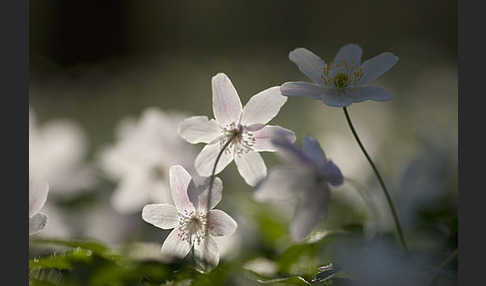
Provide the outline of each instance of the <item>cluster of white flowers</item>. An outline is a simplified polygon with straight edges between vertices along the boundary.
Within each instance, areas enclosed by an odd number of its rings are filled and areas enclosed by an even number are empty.
[[[244,107],[233,84],[227,75],[220,73],[212,77],[213,119],[203,116],[194,116],[183,120],[182,114],[170,114],[155,108],[147,109],[138,121],[131,119],[122,122],[117,131],[117,142],[100,153],[100,166],[118,184],[111,201],[115,209],[122,213],[133,213],[142,210],[142,219],[159,228],[172,230],[163,243],[161,250],[163,255],[183,258],[192,251],[196,260],[214,265],[218,264],[220,255],[215,237],[230,236],[236,231],[237,222],[225,212],[213,208],[223,199],[223,181],[215,176],[234,160],[240,174],[248,185],[256,188],[255,199],[259,201],[289,199],[297,203],[290,228],[291,237],[300,242],[311,233],[320,219],[327,215],[331,187],[342,185],[343,177],[339,168],[327,158],[319,143],[311,137],[304,137],[302,150],[295,146],[296,136],[294,132],[282,127],[268,124],[278,113],[287,100],[287,96],[309,96],[321,100],[329,106],[344,107],[352,103],[367,100],[383,101],[391,99],[391,94],[381,87],[366,86],[393,66],[399,59],[391,53],[383,53],[361,64],[361,47],[351,44],[341,48],[332,62],[328,64],[309,50],[301,48],[291,51],[288,58],[315,83],[299,82],[289,82],[263,90],[252,97]],[[80,144],[82,139],[65,140],[52,135],[44,137],[39,134],[32,115],[30,138],[31,156],[32,169],[45,169],[42,173],[54,190],[60,185],[62,190],[81,189],[91,183],[91,178],[75,162],[79,162],[82,154],[71,151],[83,149],[68,144]],[[35,176],[30,177],[29,227],[31,234],[42,229],[48,218],[39,212],[46,200],[49,185]],[[267,175],[267,168],[259,152],[278,152],[290,163],[285,167],[276,167]],[[180,137],[191,144],[206,143],[197,157],[192,146],[183,141]],[[45,157],[52,161],[54,156],[53,172],[44,166]],[[39,143],[44,138],[55,138],[52,142]],[[63,143],[68,147],[58,147]],[[74,171],[76,175],[65,173]],[[61,180],[51,175],[57,174]],[[72,187],[68,183],[79,184]]]
[[[138,121],[132,118],[127,118],[120,123],[116,131],[116,137],[117,141],[114,145],[105,147],[100,154],[100,164],[104,172],[111,178],[119,182],[117,187],[111,198],[112,205],[118,212],[125,214],[139,212],[144,205],[149,202],[168,203],[172,202],[168,187],[168,170],[170,166],[177,164],[182,165],[192,171],[191,165],[196,154],[194,149],[177,136],[177,125],[183,120],[184,115],[176,112],[168,113],[156,108],[148,108],[142,114]]]

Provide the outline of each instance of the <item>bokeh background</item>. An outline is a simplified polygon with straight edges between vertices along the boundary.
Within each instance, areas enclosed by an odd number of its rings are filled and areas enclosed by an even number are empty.
[[[47,211],[56,209],[53,222],[43,235],[57,237],[92,238],[115,245],[131,242],[151,242],[160,247],[162,232],[142,221],[140,214],[126,215],[117,213],[110,204],[109,198],[117,184],[100,172],[97,160],[101,148],[116,142],[115,129],[125,117],[139,118],[145,109],[151,107],[193,115],[212,115],[210,77],[222,71],[231,78],[244,104],[251,96],[264,89],[287,81],[307,80],[288,58],[288,52],[297,47],[306,47],[330,62],[341,45],[357,42],[363,49],[363,60],[385,51],[394,52],[401,60],[375,83],[392,91],[393,100],[388,102],[364,102],[350,106],[349,111],[359,134],[383,174],[397,204],[411,245],[438,258],[457,246],[457,166],[458,162],[457,77],[457,0],[420,1],[416,0],[336,1],[93,1],[31,0],[30,5],[30,69],[29,104],[40,127],[56,120],[70,120],[79,130],[83,160],[92,167],[96,181],[83,192],[68,198],[51,196]],[[326,153],[340,168],[350,183],[334,191],[330,217],[323,229],[360,225],[370,237],[378,232],[393,233],[393,225],[375,177],[350,132],[341,109],[329,107],[313,99],[290,98],[273,123],[294,130],[300,143],[303,136],[310,135],[318,139]],[[220,175],[225,183],[224,198],[220,207],[235,216],[242,230],[230,249],[245,249],[270,257],[290,245],[287,235],[287,211],[252,202],[252,189],[244,183],[233,164]],[[281,162],[273,154],[263,154],[269,169]],[[362,197],[374,204],[370,211]]]

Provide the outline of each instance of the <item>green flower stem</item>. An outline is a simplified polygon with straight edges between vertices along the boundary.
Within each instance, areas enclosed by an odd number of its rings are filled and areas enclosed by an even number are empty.
[[[408,249],[402,230],[398,217],[397,213],[390,195],[378,170],[371,158],[365,149],[358,136],[352,123],[346,107],[343,107],[344,112],[349,126],[357,142],[361,149],[371,166],[374,171],[383,190],[392,213],[396,228],[401,242],[405,249]]]
[[[233,140],[234,139],[236,135],[233,135],[233,137],[229,138],[227,142],[224,145],[218,154],[216,158],[210,178],[209,185],[207,200],[206,209],[206,225],[210,225],[209,218],[208,214],[209,214],[211,198],[212,196],[212,191],[215,178],[215,174],[217,166],[218,163],[223,153]],[[208,243],[209,228],[207,226],[205,229],[205,250],[207,249]]]
[[[430,283],[431,286],[435,285],[436,282],[439,276],[441,271],[445,266],[451,262],[457,257],[458,253],[458,249],[455,249],[440,265],[438,270],[433,276]]]

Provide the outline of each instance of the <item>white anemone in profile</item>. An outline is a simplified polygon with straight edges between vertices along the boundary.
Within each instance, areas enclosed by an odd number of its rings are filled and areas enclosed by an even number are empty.
[[[47,215],[40,212],[46,202],[49,189],[49,186],[47,182],[29,173],[29,235],[35,234],[42,230],[46,226],[47,222]]]
[[[297,48],[289,53],[289,59],[296,64],[301,72],[311,79],[313,83],[300,81],[296,82],[286,82],[281,87],[281,91],[284,96],[309,96],[321,100],[329,106],[340,107],[348,106],[354,102],[359,102],[367,100],[384,101],[391,99],[391,93],[381,87],[371,86],[366,86],[379,77],[397,63],[398,57],[389,52],[385,52],[378,55],[361,63],[362,50],[357,44],[347,44],[340,49],[332,62],[328,64],[322,59],[310,51],[304,48]]]
[[[172,202],[168,186],[168,168],[175,164],[180,164],[186,167],[191,165],[196,155],[192,145],[188,144],[177,135],[177,125],[184,119],[183,115],[175,112],[169,113],[156,108],[147,108],[138,120],[131,118],[124,119],[119,125],[116,131],[117,140],[115,144],[107,147],[100,153],[100,163],[103,171],[119,183],[111,199],[112,206],[119,212],[125,214],[139,212],[144,205],[151,202],[168,203]]]
[[[330,196],[330,185],[335,186],[340,186],[343,182],[343,177],[341,172],[337,166],[330,160],[326,158],[325,154],[316,140],[310,137],[305,137],[302,151],[293,144],[284,138],[279,138],[271,141],[281,149],[281,153],[285,159],[289,161],[289,166],[274,168],[265,180],[258,186],[254,196],[257,201],[274,201],[278,202],[291,201],[297,199],[297,203],[290,227],[291,236],[295,241],[300,241],[307,237],[315,227],[321,218],[325,218],[327,215]]]
[[[200,175],[206,177],[211,175],[216,159],[222,148],[227,143],[229,144],[223,153],[218,163],[215,174],[219,173],[230,163],[234,160],[241,175],[246,183],[253,186],[267,175],[266,166],[259,152],[266,151],[277,151],[270,141],[278,133],[284,133],[291,141],[295,141],[295,135],[293,131],[280,127],[266,124],[277,115],[280,109],[285,103],[287,98],[281,95],[279,86],[275,86],[260,92],[252,97],[243,109],[237,92],[230,79],[224,73],[219,73],[212,78],[212,90],[214,119],[209,120],[207,116],[197,116],[186,119],[179,125],[179,135],[192,144],[201,143],[207,143],[195,160],[195,168]]]
[[[97,181],[95,174],[91,166],[84,160],[87,152],[87,140],[85,135],[78,123],[68,119],[54,119],[40,125],[37,122],[34,112],[29,109],[29,169],[33,176],[45,178],[49,183],[50,189],[50,193],[59,196],[68,197],[83,191],[90,190]]]
[[[208,263],[216,266],[219,262],[219,252],[217,244],[213,237],[226,236],[232,235],[235,231],[237,227],[237,223],[225,212],[214,208],[220,201],[222,197],[222,182],[219,178],[215,178],[209,207],[209,211],[207,210],[209,178],[191,178],[191,176],[181,165],[171,166],[169,171],[170,183],[170,189],[174,204],[149,204],[144,207],[142,213],[142,218],[147,222],[157,227],[164,229],[173,229],[165,240],[161,249],[162,255],[167,257],[184,258],[194,246],[194,254],[198,262]],[[206,231],[209,233],[206,237]]]

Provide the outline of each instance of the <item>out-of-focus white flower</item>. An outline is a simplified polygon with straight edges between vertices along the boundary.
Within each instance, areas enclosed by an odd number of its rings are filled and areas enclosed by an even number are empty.
[[[326,105],[338,107],[347,106],[354,102],[359,102],[367,100],[383,101],[391,99],[391,94],[382,87],[366,86],[387,71],[398,61],[398,57],[389,52],[385,52],[368,60],[361,64],[362,49],[357,44],[349,44],[342,47],[338,52],[332,63],[328,64],[323,60],[312,52],[304,48],[297,48],[289,53],[289,59],[296,64],[301,72],[311,79],[315,83],[301,82],[286,82],[281,87],[281,91],[284,96],[310,96],[316,99],[322,100]]]
[[[47,223],[47,216],[44,214],[39,212],[45,204],[49,190],[49,186],[48,183],[38,177],[34,176],[29,172],[29,235],[37,233],[45,227]]]
[[[96,182],[96,178],[90,166],[83,161],[86,154],[86,139],[82,130],[79,125],[72,121],[64,119],[59,119],[50,121],[40,126],[37,125],[35,114],[30,109],[29,114],[29,167],[32,174],[37,177],[45,178],[49,183],[51,194],[67,196],[86,190],[93,186]]]
[[[230,163],[234,160],[241,175],[247,184],[253,186],[267,175],[267,170],[264,162],[259,152],[266,151],[277,151],[270,141],[276,133],[284,133],[291,141],[295,141],[295,135],[293,131],[277,126],[265,125],[277,115],[280,109],[285,103],[287,99],[281,95],[279,86],[267,89],[253,96],[243,109],[239,96],[230,79],[222,72],[212,78],[212,90],[214,119],[209,120],[207,116],[197,116],[186,119],[179,125],[179,133],[184,139],[193,144],[200,143],[207,143],[195,160],[195,168],[201,176],[210,176],[217,157],[223,146],[231,139],[231,142],[222,155],[217,166],[215,174],[219,173]]]
[[[169,171],[170,183],[170,189],[174,204],[149,204],[144,207],[142,213],[142,218],[147,222],[157,227],[164,229],[173,229],[165,240],[161,249],[162,255],[180,258],[185,257],[194,245],[194,252],[197,260],[215,265],[219,264],[219,253],[217,244],[212,236],[228,236],[234,233],[237,227],[237,223],[227,214],[224,211],[213,209],[220,201],[222,197],[222,181],[218,178],[215,179],[208,211],[207,206],[209,186],[207,178],[200,182],[191,178],[191,176],[181,165],[171,166]],[[209,234],[206,238],[206,229]]]
[[[242,239],[241,234],[241,229],[239,226],[238,229],[232,234],[228,236],[221,236],[213,237],[213,238],[216,242],[218,246],[219,253],[222,258],[225,258],[230,259],[237,256],[237,255],[241,250]]]
[[[271,141],[282,150],[281,154],[289,161],[290,167],[278,167],[272,170],[269,175],[257,188],[255,195],[255,199],[259,201],[286,200],[297,198],[298,202],[291,224],[291,235],[296,241],[300,241],[309,235],[320,219],[327,215],[330,193],[329,184],[333,186],[340,186],[343,182],[343,177],[340,170],[332,161],[327,159],[318,142],[314,139],[308,136],[304,138],[303,150],[299,150],[294,144],[282,137]]]
[[[167,187],[168,183],[167,169],[172,165],[180,164],[186,167],[191,166],[196,154],[192,146],[180,138],[177,133],[177,126],[184,116],[177,113],[170,114],[156,108],[147,108],[138,121],[130,118],[121,122],[117,130],[117,142],[112,146],[105,148],[102,152],[100,158],[102,169],[112,178],[118,181],[118,186],[111,199],[112,206],[120,213],[131,213],[138,212],[147,203],[151,202],[172,203],[170,193]]]
[[[263,257],[258,257],[246,263],[243,267],[244,269],[249,270],[263,276],[271,276],[277,273],[278,269],[278,265],[274,262],[270,260]]]

